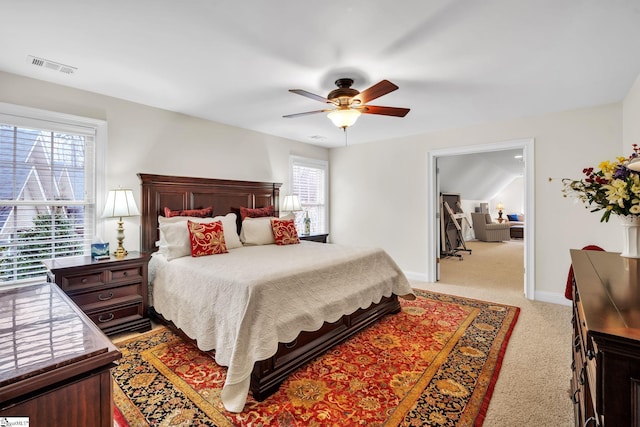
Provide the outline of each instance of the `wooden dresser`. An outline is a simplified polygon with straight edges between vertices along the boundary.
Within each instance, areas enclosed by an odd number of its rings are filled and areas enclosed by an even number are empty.
[[[612,427],[640,426],[640,260],[621,257],[618,253],[594,251],[571,250],[572,265],[574,270],[573,303],[573,324],[574,328],[572,348],[573,356],[572,396],[575,406],[576,426],[607,426]]]
[[[126,257],[119,259],[113,257],[108,260],[96,261],[88,256],[61,258],[45,261],[45,265],[49,271],[49,281],[54,282],[63,289],[82,310],[108,335],[129,331],[143,332],[151,329],[151,322],[147,315],[147,276],[149,255],[130,251]]]
[[[79,427],[94,426],[111,427],[113,422],[111,368],[121,356],[120,352],[92,321],[55,285],[48,283],[0,291],[0,419],[7,417],[27,417],[30,426],[56,426]]]

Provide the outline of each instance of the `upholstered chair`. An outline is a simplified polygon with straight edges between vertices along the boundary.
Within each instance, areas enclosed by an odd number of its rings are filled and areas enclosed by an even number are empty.
[[[488,242],[494,242],[510,240],[510,225],[505,222],[503,223],[495,223],[493,222],[490,214],[486,213],[475,213],[471,213],[473,227],[476,239]]]

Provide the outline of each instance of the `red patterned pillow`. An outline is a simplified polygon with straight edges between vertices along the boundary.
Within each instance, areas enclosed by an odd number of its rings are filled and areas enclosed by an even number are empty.
[[[166,206],[164,209],[164,216],[168,218],[178,216],[184,216],[199,217],[204,218],[213,216],[213,207],[209,207],[200,209],[184,210],[172,210]]]
[[[273,205],[261,208],[254,208],[240,207],[240,211],[241,221],[248,217],[250,218],[267,217],[274,216],[275,212]]]
[[[284,220],[273,218],[271,222],[274,239],[277,245],[283,245],[296,244],[300,243],[297,233],[294,220]]]
[[[227,253],[228,251],[225,242],[222,221],[216,221],[209,223],[200,223],[189,221],[187,223],[189,233],[191,248],[191,256],[196,257],[208,255]]]

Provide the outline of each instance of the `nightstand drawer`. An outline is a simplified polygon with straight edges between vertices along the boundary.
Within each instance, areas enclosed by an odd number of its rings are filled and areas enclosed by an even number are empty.
[[[86,273],[78,275],[67,275],[62,278],[60,285],[63,290],[67,292],[72,292],[93,287],[100,286],[105,284],[104,276],[102,272],[97,272],[93,273]]]
[[[129,304],[120,304],[116,306],[107,307],[99,310],[87,309],[86,313],[90,319],[100,327],[102,328],[106,326],[110,323],[129,316],[138,316],[142,317],[143,313],[142,305],[142,301],[139,297],[129,301]]]
[[[84,306],[91,304],[98,303],[109,304],[114,300],[122,297],[136,295],[140,294],[139,284],[133,284],[131,285],[123,286],[98,290],[96,291],[79,294],[72,296],[73,301],[82,308]]]
[[[110,282],[130,281],[134,280],[141,281],[143,276],[141,267],[132,267],[132,268],[113,270],[111,272]]]

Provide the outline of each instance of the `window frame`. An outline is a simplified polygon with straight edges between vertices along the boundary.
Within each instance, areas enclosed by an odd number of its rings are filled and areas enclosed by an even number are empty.
[[[74,115],[30,107],[0,102],[0,122],[8,124],[12,126],[53,131],[62,133],[93,134],[94,141],[93,146],[93,163],[92,196],[86,200],[93,206],[94,215],[93,222],[94,234],[104,235],[104,221],[100,220],[99,214],[104,208],[106,172],[107,134],[107,122],[104,120]],[[17,281],[11,281],[4,283],[0,283],[0,289],[24,286],[43,281],[40,279],[32,279],[24,278]],[[89,255],[88,249],[85,255]]]
[[[329,185],[329,161],[318,159],[294,155],[291,155],[289,159],[289,172],[290,194],[294,194],[294,178],[293,174],[294,166],[299,166],[311,168],[320,169],[324,171],[324,202],[323,206],[325,220],[323,226],[310,233],[313,234],[330,234],[329,197],[330,192]],[[296,213],[296,225],[300,224],[303,213]],[[302,207],[304,207],[304,205],[301,200]],[[301,229],[299,226],[298,228],[299,232]]]

